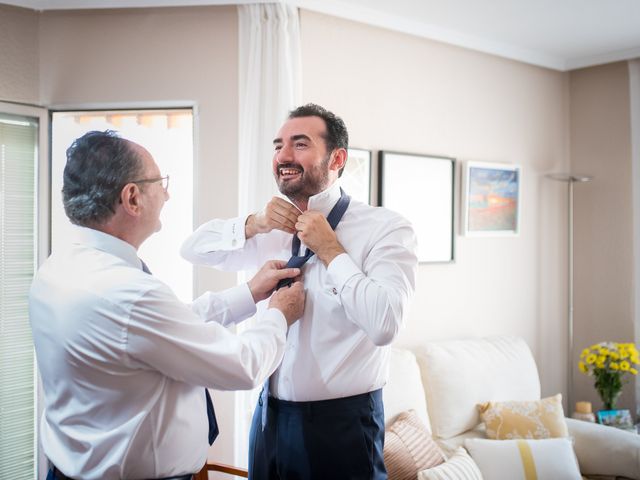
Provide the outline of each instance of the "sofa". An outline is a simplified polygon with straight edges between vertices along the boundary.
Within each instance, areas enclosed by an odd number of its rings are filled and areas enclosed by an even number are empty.
[[[477,404],[488,402],[540,400],[540,382],[535,361],[529,348],[522,338],[511,336],[494,337],[428,342],[411,349],[391,348],[389,380],[383,391],[386,427],[390,428],[401,414],[412,410],[447,458],[470,439],[486,438],[486,431],[481,421]],[[584,478],[603,479],[640,479],[640,435],[593,423],[564,418],[575,454],[574,467],[576,457],[580,472]]]

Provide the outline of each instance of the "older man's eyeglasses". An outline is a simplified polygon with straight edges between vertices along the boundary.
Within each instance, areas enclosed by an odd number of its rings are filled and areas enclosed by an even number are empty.
[[[132,181],[129,183],[137,183],[135,184],[144,183],[151,183],[162,182],[162,186],[166,193],[167,190],[168,192],[169,182],[169,175],[166,175],[166,176],[155,178],[148,179],[144,179]]]

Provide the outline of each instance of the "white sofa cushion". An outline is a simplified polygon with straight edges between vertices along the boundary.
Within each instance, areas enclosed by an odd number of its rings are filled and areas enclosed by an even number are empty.
[[[463,447],[459,447],[446,462],[435,467],[418,472],[417,480],[484,480],[478,467]]]
[[[487,439],[485,426],[481,423],[471,430],[469,430],[459,435],[446,439],[435,439],[437,444],[445,454],[447,456],[451,455],[459,448],[464,446],[464,442],[468,439],[473,439],[477,438],[482,439]]]
[[[482,473],[483,478],[494,480],[527,480],[533,478],[537,478],[541,480],[582,480],[570,439],[564,438],[547,439],[490,440],[484,439],[469,439],[465,441],[465,446]]]
[[[429,434],[431,433],[426,401],[419,367],[415,356],[411,351],[397,348],[390,348],[390,354],[388,383],[383,389],[383,400],[385,412],[385,423],[387,427],[394,422],[399,414],[411,410],[415,410],[417,416],[423,423]]]
[[[420,366],[433,435],[438,438],[447,439],[472,429],[480,422],[479,415],[476,405],[489,401],[526,400],[538,400],[540,396],[540,385],[536,364],[530,351],[523,339],[513,336],[497,336],[478,339],[452,340],[440,342],[430,342],[416,349],[416,356]]]
[[[616,476],[633,479],[640,479],[640,435],[624,431],[613,427],[567,418],[566,420],[570,436],[574,438],[574,448],[579,461],[581,472],[586,475],[599,475]]]

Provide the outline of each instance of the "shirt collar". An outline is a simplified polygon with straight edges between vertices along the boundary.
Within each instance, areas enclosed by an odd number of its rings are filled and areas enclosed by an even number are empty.
[[[109,234],[90,228],[73,225],[72,243],[89,246],[101,251],[114,255],[130,264],[136,268],[142,268],[141,260],[138,257],[136,249],[130,244]]]
[[[323,191],[310,197],[308,201],[308,210],[314,210],[323,213],[326,217],[341,196],[339,181],[335,181],[330,187]]]

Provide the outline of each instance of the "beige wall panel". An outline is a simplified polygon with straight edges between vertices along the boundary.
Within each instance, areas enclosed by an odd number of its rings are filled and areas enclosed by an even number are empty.
[[[38,104],[38,85],[39,81],[38,70],[38,30],[39,14],[32,10],[14,7],[0,4],[0,100],[33,104]]]
[[[303,99],[323,104],[343,117],[350,129],[352,146],[362,148],[450,156],[462,163],[467,160],[521,164],[523,170],[521,232],[518,237],[488,238],[456,236],[456,262],[451,264],[422,264],[419,268],[417,290],[408,322],[396,344],[414,345],[427,340],[508,333],[523,336],[532,349],[539,366],[544,394],[565,393],[566,355],[566,194],[562,186],[544,178],[546,173],[568,170],[568,80],[565,74],[316,13],[302,11]],[[455,207],[460,212],[458,194]]]
[[[577,356],[583,347],[602,341],[632,342],[634,338],[632,184],[629,79],[627,62],[613,64],[574,71],[570,73],[571,133],[571,162],[575,172],[594,176],[593,182],[575,187],[575,342]],[[593,379],[576,373],[576,397],[592,401],[597,409],[602,407],[593,386]],[[633,384],[625,389],[618,407],[629,408],[635,415]]]

